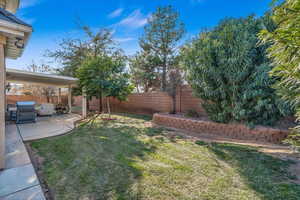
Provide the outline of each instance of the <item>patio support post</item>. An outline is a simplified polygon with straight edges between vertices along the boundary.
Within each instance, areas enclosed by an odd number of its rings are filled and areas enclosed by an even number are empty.
[[[69,113],[72,113],[72,89],[71,85],[69,85],[68,90],[68,99]]]
[[[83,88],[82,95],[82,117],[85,118],[87,117],[87,101],[86,90],[87,89]]]
[[[61,104],[61,88],[58,88],[58,104]]]
[[[4,36],[0,35],[0,169],[4,169],[5,167],[5,106],[5,89],[6,83],[5,79],[6,74],[5,63],[5,56],[4,47],[6,43],[6,39]]]

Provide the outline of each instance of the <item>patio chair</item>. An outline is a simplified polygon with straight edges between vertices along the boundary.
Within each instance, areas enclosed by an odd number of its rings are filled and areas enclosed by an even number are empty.
[[[17,109],[16,105],[14,104],[7,104],[7,112],[9,119],[9,120],[14,121],[16,121]]]
[[[37,106],[36,105],[37,114],[40,116],[51,116],[56,113],[55,109],[55,105],[53,104],[47,103],[43,103],[45,104],[41,104]]]
[[[56,113],[62,115],[60,114],[65,114],[69,113],[69,107],[63,104],[57,104],[55,110],[56,108]]]

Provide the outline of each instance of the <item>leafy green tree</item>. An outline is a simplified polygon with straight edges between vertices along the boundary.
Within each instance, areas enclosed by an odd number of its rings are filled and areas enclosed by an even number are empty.
[[[261,31],[260,36],[264,44],[271,44],[267,51],[268,51],[268,56],[272,59],[274,67],[271,73],[271,75],[279,80],[275,85],[279,95],[285,100],[291,104],[294,110],[296,110],[296,115],[299,122],[300,118],[300,48],[300,0],[287,0],[273,8],[272,19],[276,26],[276,30],[265,29]],[[297,126],[294,131],[289,137],[287,141],[297,147],[300,147],[300,126]]]
[[[85,38],[69,39],[65,39],[59,44],[60,48],[54,51],[48,51],[46,56],[53,58],[62,64],[62,68],[57,71],[63,75],[71,76],[75,77],[77,70],[88,57],[93,57],[105,55],[110,55],[115,53],[119,51],[117,49],[110,30],[104,28],[95,33],[94,34],[88,26],[84,26],[80,29],[85,33],[86,37]]]
[[[91,57],[87,58],[77,70],[76,76],[79,78],[79,87],[83,89],[84,88],[88,96],[96,96],[100,93],[102,93],[104,97],[114,97],[122,101],[126,100],[127,96],[133,91],[133,87],[129,82],[129,75],[125,72],[126,61],[125,57],[120,55],[116,56],[101,55],[103,56]],[[110,115],[110,109],[109,98],[106,98],[107,102],[107,108]]]
[[[196,95],[204,101],[203,106],[211,119],[218,122],[228,122],[235,121],[247,123],[249,125],[261,124],[266,125],[272,124],[286,114],[286,109],[285,105],[277,96],[271,85],[276,81],[269,77],[268,73],[272,68],[266,54],[267,45],[257,45],[259,40],[257,36],[264,24],[264,19],[258,19],[251,16],[247,18],[233,19],[225,19],[216,27],[210,31],[204,31],[195,40],[183,47],[182,52],[182,63],[186,70],[188,79]]]
[[[53,58],[62,65],[62,67],[57,69],[58,74],[75,77],[76,71],[86,57],[87,53],[87,48],[88,48],[86,43],[80,39],[63,39],[61,43],[59,44],[60,48],[54,51],[48,51],[46,52],[46,56]]]
[[[122,54],[121,50],[116,47],[116,44],[113,39],[111,30],[103,28],[95,33],[87,26],[82,26],[81,29],[85,34],[86,38],[70,39],[64,39],[60,44],[60,48],[57,50],[52,52],[48,52],[48,55],[58,61],[62,64],[62,68],[58,69],[58,73],[63,75],[72,76],[76,77],[76,73],[78,68],[88,59],[97,57],[105,55],[113,56],[117,54]],[[102,93],[100,92],[96,96],[99,100],[99,110],[102,111]],[[73,95],[81,95],[82,93],[81,88],[73,88]],[[87,98],[90,100],[93,97],[88,95]],[[89,109],[89,100],[88,102],[87,106]]]
[[[174,60],[177,52],[177,47],[178,43],[183,36],[184,32],[184,27],[183,23],[179,20],[179,13],[175,11],[170,5],[165,7],[158,7],[156,11],[151,16],[148,20],[149,23],[145,26],[144,30],[144,34],[140,40],[140,45],[145,52],[150,51],[150,54],[154,56],[159,59],[159,62],[155,62],[157,71],[161,73],[161,90],[166,92],[167,86],[167,75],[169,67]]]

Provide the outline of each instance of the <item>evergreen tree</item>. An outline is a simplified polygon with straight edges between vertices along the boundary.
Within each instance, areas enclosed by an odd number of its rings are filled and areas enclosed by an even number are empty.
[[[179,20],[179,13],[173,10],[172,6],[168,6],[164,7],[158,7],[156,11],[151,16],[148,20],[149,23],[145,26],[144,30],[145,32],[143,36],[140,40],[140,45],[145,52],[150,51],[150,54],[154,56],[159,59],[159,62],[156,62],[157,66],[156,65],[157,71],[161,73],[161,90],[166,92],[167,86],[167,75],[170,65],[176,57],[178,43],[183,36],[184,32],[184,27],[183,23]]]
[[[160,87],[159,82],[160,84],[160,75],[158,71],[156,70],[157,64],[159,61],[156,56],[151,55],[149,51],[141,51],[131,58],[129,63],[132,80],[132,81],[135,85],[139,93],[140,88],[141,90],[142,88],[143,92],[147,92],[155,90]]]
[[[204,31],[193,41],[182,49],[182,63],[186,70],[188,79],[196,95],[204,101],[203,106],[212,120],[220,122],[228,122],[235,121],[247,123],[248,125],[261,124],[267,125],[272,124],[285,115],[285,105],[280,100],[271,86],[276,81],[269,77],[268,73],[272,68],[266,54],[267,45],[257,45],[258,41],[257,35],[262,28],[264,19],[257,19],[252,16],[244,19],[225,19],[216,27],[210,31]]]

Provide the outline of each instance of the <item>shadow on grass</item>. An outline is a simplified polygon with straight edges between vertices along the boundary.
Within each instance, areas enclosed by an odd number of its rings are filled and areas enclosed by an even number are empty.
[[[82,126],[74,130],[72,134],[40,141],[34,142],[30,145],[45,159],[42,169],[47,182],[54,194],[56,199],[138,199],[139,195],[139,190],[138,183],[142,173],[136,161],[141,159],[145,159],[145,155],[155,152],[155,146],[150,142],[144,141],[140,138],[144,135],[155,136],[161,133],[160,129],[150,128],[139,128],[123,125],[120,126],[118,121],[104,121],[92,124],[94,126]]]
[[[152,120],[152,116],[148,115],[135,114],[127,113],[114,113],[114,115],[125,117],[128,117],[134,119],[139,119],[143,120],[148,121]]]
[[[226,144],[220,144],[214,143],[207,146],[217,157],[236,169],[240,175],[249,186],[259,194],[261,195],[263,200],[295,200],[300,199],[300,185],[295,184],[290,181],[295,178],[288,172],[288,168],[293,161],[284,161],[280,159],[270,156],[258,151],[254,148],[240,145]],[[207,145],[202,142],[198,142],[198,145]]]

